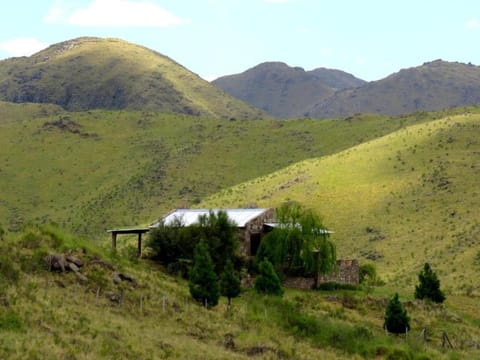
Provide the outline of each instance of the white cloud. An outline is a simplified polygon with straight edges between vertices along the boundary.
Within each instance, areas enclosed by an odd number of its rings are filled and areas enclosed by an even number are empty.
[[[8,54],[8,55],[17,57],[20,56],[29,56],[47,47],[48,45],[35,38],[29,37],[25,37],[23,38],[18,38],[0,42],[0,49]]]
[[[478,19],[469,19],[471,20],[467,21],[466,26],[468,29],[475,30],[480,28],[480,23]]]
[[[67,17],[67,23],[80,26],[121,27],[166,27],[179,25],[189,22],[178,17],[157,5],[149,1],[117,0],[94,0],[91,4],[84,8],[73,11]],[[57,20],[63,16],[62,9],[53,7],[50,11],[48,18]]]

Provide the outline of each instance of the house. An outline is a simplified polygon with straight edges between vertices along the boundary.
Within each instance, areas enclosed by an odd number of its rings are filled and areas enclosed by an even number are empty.
[[[255,255],[260,244],[264,231],[264,224],[271,224],[275,222],[275,212],[273,208],[237,208],[233,209],[176,209],[170,212],[154,223],[150,225],[150,228],[158,227],[162,222],[166,225],[172,224],[176,221],[180,221],[183,226],[189,226],[198,222],[200,216],[207,216],[210,211],[216,213],[221,210],[226,212],[228,218],[235,223],[239,231],[240,247],[241,253],[245,256],[250,257]]]

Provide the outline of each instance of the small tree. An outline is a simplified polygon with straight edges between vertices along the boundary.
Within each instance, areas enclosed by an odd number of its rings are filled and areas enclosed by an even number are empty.
[[[397,292],[389,302],[386,309],[384,323],[384,327],[390,332],[396,334],[404,333],[410,329],[409,320],[407,313],[399,299]]]
[[[280,279],[275,271],[271,262],[266,259],[259,263],[259,275],[255,278],[254,283],[254,288],[258,293],[262,293],[283,296],[283,291]]]
[[[445,299],[445,295],[440,289],[440,282],[437,277],[434,271],[430,267],[429,263],[425,263],[422,271],[418,274],[419,284],[415,287],[415,291],[414,295],[416,299],[423,299],[427,298],[434,302],[438,303],[442,303]]]
[[[213,263],[209,253],[208,246],[202,239],[195,247],[194,262],[193,266],[190,272],[189,287],[190,293],[194,299],[209,307],[212,307],[218,304],[219,294],[219,288],[218,279],[214,269]]]
[[[228,259],[225,266],[224,271],[220,278],[220,287],[221,295],[227,297],[228,301],[228,307],[231,303],[231,299],[237,297],[240,293],[241,289],[240,284],[240,279],[237,273],[234,269],[231,259]]]

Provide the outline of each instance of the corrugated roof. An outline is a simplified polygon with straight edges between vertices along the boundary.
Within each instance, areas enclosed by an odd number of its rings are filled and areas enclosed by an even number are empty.
[[[158,221],[151,225],[151,227],[159,227],[161,220],[167,225],[172,224],[177,218],[185,226],[189,226],[198,222],[199,216],[208,215],[211,210],[216,214],[221,210],[225,211],[230,219],[239,227],[243,227],[250,221],[261,215],[269,209],[263,208],[237,208],[235,209],[177,209],[171,212]]]

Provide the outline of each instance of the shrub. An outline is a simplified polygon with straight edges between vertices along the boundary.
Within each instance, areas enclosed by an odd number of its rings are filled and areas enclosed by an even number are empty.
[[[194,264],[190,274],[189,287],[190,293],[194,299],[209,307],[217,305],[219,297],[219,288],[218,279],[214,270],[214,266],[210,256],[207,244],[202,239],[195,248]]]
[[[232,298],[237,297],[240,293],[241,289],[240,284],[240,279],[237,273],[235,272],[232,261],[229,259],[226,263],[224,271],[221,276],[220,280],[220,284],[221,294],[227,297],[228,301],[229,306]]]
[[[388,304],[386,309],[384,325],[387,330],[392,333],[397,334],[404,333],[410,329],[409,320],[407,313],[402,304],[399,300],[398,293],[395,294]]]
[[[259,275],[255,278],[254,283],[254,287],[257,292],[266,294],[283,296],[283,291],[280,279],[275,271],[271,262],[266,259],[259,263]]]
[[[437,277],[434,271],[433,271],[428,263],[425,263],[422,271],[418,274],[419,284],[415,287],[415,291],[414,295],[416,299],[428,299],[434,302],[438,303],[442,303],[445,299],[445,295],[440,289],[440,282]]]

